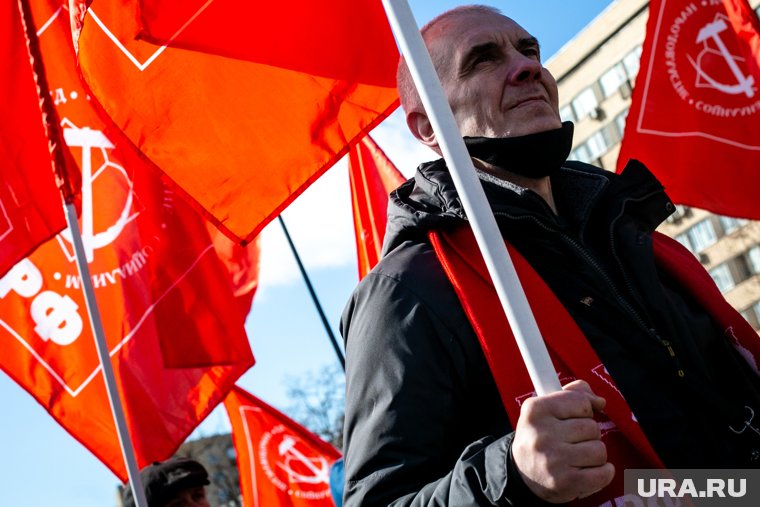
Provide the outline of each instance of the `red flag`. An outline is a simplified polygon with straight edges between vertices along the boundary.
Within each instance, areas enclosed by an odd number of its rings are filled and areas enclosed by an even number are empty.
[[[398,105],[394,77],[398,54],[386,20],[377,2],[321,2],[316,9],[312,0],[268,4],[238,0],[146,2],[138,14],[138,0],[95,0],[91,5],[79,39],[79,61],[84,78],[107,113],[145,155],[230,233],[247,241],[348,150],[347,146],[370,130]],[[141,32],[140,13],[159,39],[174,33],[170,46],[158,46],[135,38]],[[249,57],[253,62],[175,48],[182,44],[228,55]],[[228,48],[244,40],[244,49]],[[350,15],[340,16],[340,9],[347,9]],[[363,34],[383,36],[369,40]]]
[[[367,135],[349,151],[349,174],[352,196],[352,205],[356,237],[359,273],[360,280],[379,262],[386,225],[389,193],[405,181],[404,177],[372,139]]]
[[[756,76],[760,76],[760,22],[757,15],[752,9],[746,0],[722,0],[733,29],[740,41],[740,48],[747,63],[751,75]]]
[[[244,321],[250,312],[254,296],[258,287],[258,279],[260,263],[260,237],[256,237],[248,246],[241,246],[227,237],[211,224],[207,222],[207,227],[211,236],[216,254],[225,266],[231,280],[233,293],[237,301],[237,306]]]
[[[760,93],[758,89],[760,78],[756,61],[751,65],[746,56],[752,54],[755,61],[760,55],[747,44],[757,40],[757,21],[745,18],[754,14],[748,7],[734,11],[730,20],[722,1],[692,2],[684,0],[660,0],[650,2],[650,13],[642,55],[641,70],[638,75],[618,163],[619,172],[631,157],[645,163],[661,181],[674,201],[727,215],[760,219],[760,210],[755,189],[760,180],[756,169],[760,166]],[[743,26],[745,31],[738,37],[734,26]]]
[[[225,400],[225,407],[231,420],[233,440],[236,448],[244,505],[252,507],[261,506],[300,507],[334,507],[329,486],[329,466],[342,456],[335,448],[291,419],[236,385]]]
[[[381,2],[362,0],[296,0],[288,4],[288,12],[283,12],[283,5],[273,2],[248,2],[237,0],[139,0],[142,30],[140,37],[158,44],[170,43],[172,46],[230,57],[314,75],[385,86],[394,86],[397,58],[384,58],[379,61],[367,59],[368,55],[391,55],[395,44]],[[195,21],[180,29],[192,16],[197,16]],[[250,40],[254,33],[257,41]]]
[[[15,264],[65,227],[65,223],[61,197],[51,170],[51,162],[39,104],[17,2],[7,2],[0,13],[0,60],[6,70],[0,82],[0,130],[0,194],[0,277]]]
[[[55,3],[41,0],[33,8],[41,46],[66,141],[82,170],[82,235],[129,429],[140,466],[170,456],[200,421],[222,400],[237,378],[252,365],[253,359],[225,271],[215,254],[204,221],[156,177],[130,149],[124,149],[117,134],[106,129],[93,110],[76,72],[67,16]],[[126,474],[87,317],[68,229],[15,266],[0,282],[0,338],[3,352],[0,367],[39,401],[68,432],[82,443],[123,480]],[[199,365],[195,367],[169,368],[167,364]]]

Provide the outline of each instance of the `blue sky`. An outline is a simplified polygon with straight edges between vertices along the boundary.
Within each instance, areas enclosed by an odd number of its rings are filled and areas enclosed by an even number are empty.
[[[0,448],[3,460],[0,464],[0,505],[99,507],[114,505],[118,480],[105,467],[55,423],[35,401],[5,375],[0,372]],[[276,222],[264,232],[261,288],[246,326],[258,364],[241,378],[240,385],[278,408],[287,409],[289,404],[286,394],[287,381],[337,362]],[[357,280],[347,173],[344,161],[332,169],[283,214],[336,334],[340,312]],[[530,2],[513,0],[487,3],[500,9],[520,23],[541,41],[544,58],[551,56],[609,4],[610,0],[542,0]],[[419,162],[433,158],[433,153],[419,146],[405,133],[403,119],[395,114],[373,133],[376,141],[407,176]],[[418,22],[422,24],[441,12],[463,2],[447,1],[411,0],[411,5]],[[204,435],[229,430],[224,410],[216,410],[195,434]]]

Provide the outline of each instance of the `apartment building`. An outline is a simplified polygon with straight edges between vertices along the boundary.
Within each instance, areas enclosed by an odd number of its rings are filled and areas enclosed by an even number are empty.
[[[615,169],[633,89],[639,65],[649,12],[647,0],[616,0],[545,64],[558,81],[560,97],[560,112],[562,119],[575,122],[575,134],[571,159],[581,160],[609,170]],[[736,218],[715,215],[704,210],[678,206],[676,211],[658,230],[676,239],[690,249],[710,273],[729,302],[744,315],[756,330],[760,330],[760,223]],[[760,0],[750,0],[750,5],[760,15]]]

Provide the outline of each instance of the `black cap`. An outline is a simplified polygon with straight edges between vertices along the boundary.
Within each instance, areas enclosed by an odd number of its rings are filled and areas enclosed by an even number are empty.
[[[142,469],[140,473],[144,488],[148,507],[162,507],[174,498],[176,494],[184,490],[209,484],[207,470],[198,462],[188,458],[175,458],[162,462],[156,462]],[[135,507],[135,502],[129,483],[123,489],[123,499],[124,507]]]

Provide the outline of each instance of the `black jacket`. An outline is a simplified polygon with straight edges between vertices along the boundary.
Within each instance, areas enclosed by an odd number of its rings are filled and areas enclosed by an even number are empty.
[[[460,225],[465,219],[462,207],[442,162],[422,166],[414,178],[392,193],[383,259],[356,289],[343,315],[342,328],[347,354],[347,388],[345,434],[346,505],[535,505],[537,501],[526,489],[510,461],[511,428],[479,344],[449,282],[427,240],[426,231]],[[650,233],[674,209],[661,186],[641,164],[633,163],[620,177],[584,164],[568,163],[551,179],[558,217],[536,193],[481,175],[481,180],[504,236],[527,258],[573,316],[615,380],[661,458],[671,467],[752,466],[751,451],[760,447],[760,440],[743,442],[727,429],[729,423],[742,421],[744,404],[760,406],[755,379],[715,330],[709,317],[654,267]],[[706,406],[702,399],[717,400]]]

